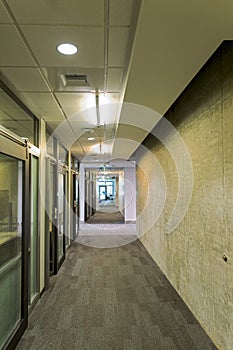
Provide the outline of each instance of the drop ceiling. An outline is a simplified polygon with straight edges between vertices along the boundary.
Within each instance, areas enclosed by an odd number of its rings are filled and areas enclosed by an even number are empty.
[[[114,105],[107,113],[101,112],[99,124],[97,119],[96,102],[96,95],[99,95],[99,104],[113,103],[118,104],[123,98],[136,25],[141,1],[137,0],[70,0],[66,1],[36,0],[1,0],[0,5],[0,44],[1,48],[0,63],[1,78],[29,108],[38,118],[43,118],[52,131],[71,117],[76,117],[75,125],[69,122],[66,126],[66,130],[78,127],[82,136],[74,143],[72,149],[80,159],[91,157],[92,149],[95,154],[97,149],[101,148],[104,141],[110,137],[113,143],[114,135],[119,118],[119,112]],[[56,47],[61,43],[70,42],[78,46],[78,53],[72,56],[64,56],[57,52]],[[87,140],[88,134],[81,131],[87,128],[92,128],[95,133],[95,142]],[[75,77],[86,76],[86,82],[74,81],[69,80],[69,76]],[[107,148],[110,149],[102,154],[111,152],[112,146]]]
[[[0,43],[1,47],[0,64],[1,77],[13,89],[16,94],[32,111],[36,116],[44,119],[52,131],[71,116],[78,115],[76,127],[82,130],[89,126],[96,131],[97,149],[108,137],[120,140],[109,147],[115,156],[126,158],[133,148],[121,139],[132,139],[135,145],[142,141],[150,128],[152,129],[156,121],[153,116],[146,121],[140,114],[129,126],[121,113],[119,128],[115,126],[119,121],[119,109],[115,108],[102,116],[101,127],[97,128],[95,111],[95,91],[100,90],[106,100],[100,103],[118,103],[122,101],[148,107],[163,115],[223,40],[233,40],[233,0],[197,0],[192,2],[180,0],[143,0],[141,5],[139,0],[69,0],[65,1],[37,0],[1,0],[0,5]],[[90,91],[86,88],[67,88],[62,85],[61,76],[66,74],[86,74],[90,87]],[[96,153],[92,143],[87,140],[88,135],[84,133],[74,145],[73,149],[79,157],[87,159]],[[79,47],[79,53],[71,57],[66,57],[56,53],[56,46],[63,41],[71,41]],[[144,126],[145,122],[147,126],[145,133]],[[67,132],[71,126],[67,124]]]

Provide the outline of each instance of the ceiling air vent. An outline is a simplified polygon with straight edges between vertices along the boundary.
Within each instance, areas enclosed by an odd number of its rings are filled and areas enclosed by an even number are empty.
[[[62,82],[65,87],[71,86],[84,87],[88,87],[90,86],[87,80],[87,75],[83,74],[61,74],[61,78]]]

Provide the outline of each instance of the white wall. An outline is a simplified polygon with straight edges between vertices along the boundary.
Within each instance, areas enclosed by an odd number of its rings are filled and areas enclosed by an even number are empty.
[[[123,170],[119,173],[118,190],[118,202],[119,210],[124,217],[125,214],[125,200],[124,183],[124,172]]]
[[[124,173],[124,177],[125,207],[125,221],[136,221],[136,175],[135,168],[129,167],[130,168],[125,168]]]

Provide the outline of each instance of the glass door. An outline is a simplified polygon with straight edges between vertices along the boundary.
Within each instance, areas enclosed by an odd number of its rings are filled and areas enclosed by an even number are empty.
[[[49,261],[48,265],[46,269],[46,288],[49,284],[49,275],[53,275],[55,273],[56,259],[56,253],[55,255],[56,247],[56,241],[57,227],[56,229],[57,221],[57,205],[56,201],[57,197],[56,194],[57,172],[57,166],[55,162],[48,159],[46,165],[47,169],[46,190],[47,195],[46,200],[47,215],[46,222],[47,222],[46,227],[47,236],[46,243],[48,247],[46,250],[46,261]]]
[[[49,276],[56,275],[59,269],[65,258],[65,242],[66,220],[66,206],[65,202],[66,176],[58,165],[55,160],[47,159],[46,167],[47,169],[47,173],[46,194],[47,192],[46,201],[47,214],[46,217],[46,225],[45,229],[47,233],[46,246],[46,289],[49,285]]]
[[[99,188],[99,198],[100,202],[105,201],[107,197],[107,186],[105,185],[100,185]]]
[[[0,139],[0,296],[0,349],[7,347],[11,342],[11,347],[16,343],[26,326],[27,320],[28,281],[27,266],[27,232],[29,232],[29,214],[28,206],[29,202],[28,181],[28,162],[26,159],[26,149],[23,147],[1,136]]]

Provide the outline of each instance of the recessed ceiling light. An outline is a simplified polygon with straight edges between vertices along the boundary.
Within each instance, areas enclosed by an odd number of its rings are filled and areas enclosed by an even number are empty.
[[[67,55],[72,55],[76,53],[77,53],[78,50],[76,46],[72,44],[68,43],[64,43],[57,46],[57,51],[62,54]]]
[[[88,137],[89,142],[90,141],[95,140],[95,138],[93,137]]]

